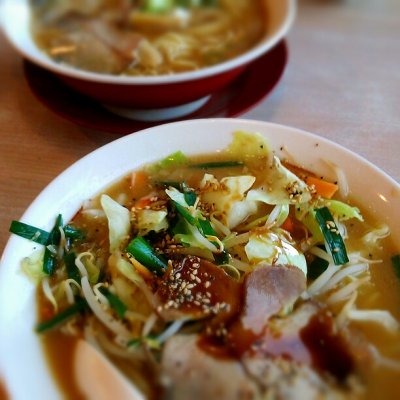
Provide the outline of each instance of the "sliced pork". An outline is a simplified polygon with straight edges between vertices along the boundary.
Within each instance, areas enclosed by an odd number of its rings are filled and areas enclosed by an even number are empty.
[[[289,265],[266,265],[262,264],[253,271],[249,273],[245,281],[244,292],[244,302],[241,320],[244,329],[249,330],[256,334],[260,334],[270,318],[280,312],[286,307],[291,307],[306,288],[306,278],[303,272],[299,268]]]

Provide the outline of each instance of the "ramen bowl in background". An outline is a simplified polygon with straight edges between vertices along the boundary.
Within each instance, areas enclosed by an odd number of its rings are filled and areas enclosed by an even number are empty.
[[[240,55],[227,61],[208,67],[201,68],[193,71],[157,76],[132,76],[105,74],[86,71],[64,64],[58,63],[45,54],[35,43],[31,33],[31,13],[29,0],[2,0],[0,12],[1,24],[7,38],[19,53],[28,60],[53,73],[69,86],[79,92],[92,98],[105,105],[113,111],[128,117],[136,119],[142,114],[135,112],[130,116],[130,109],[145,111],[142,115],[145,120],[163,119],[167,117],[177,117],[189,114],[202,106],[207,100],[207,96],[227,85],[244,71],[247,65],[273,48],[288,32],[294,20],[296,8],[296,0],[262,0],[265,4],[265,33],[260,41],[254,46]],[[153,112],[155,108],[162,113]]]

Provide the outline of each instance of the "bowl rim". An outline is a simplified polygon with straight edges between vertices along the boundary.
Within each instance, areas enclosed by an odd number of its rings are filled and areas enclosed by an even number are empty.
[[[102,84],[124,85],[128,86],[133,85],[149,85],[172,84],[190,81],[194,81],[220,75],[239,68],[244,67],[275,46],[281,40],[286,36],[293,24],[297,13],[297,0],[279,0],[287,2],[287,12],[282,23],[277,30],[274,35],[242,54],[230,60],[217,64],[214,66],[202,68],[194,71],[156,76],[129,76],[104,74],[87,71],[72,67],[65,64],[59,64],[54,61],[34,45],[38,52],[37,54],[33,54],[22,47],[12,34],[7,28],[8,24],[4,22],[7,15],[5,11],[8,5],[16,0],[3,0],[0,3],[0,25],[5,35],[16,50],[24,57],[36,64],[56,74],[66,78]],[[23,0],[24,7],[27,7],[27,0]]]
[[[226,118],[192,120],[170,123],[150,128],[115,140],[91,152],[74,163],[52,181],[36,198],[27,209],[20,220],[45,229],[50,228],[57,213],[69,209],[66,221],[80,208],[75,206],[80,198],[89,198],[81,192],[82,186],[90,195],[94,195],[127,173],[128,169],[121,174],[119,170],[110,173],[116,175],[111,179],[102,175],[89,190],[77,183],[75,188],[67,187],[66,183],[72,174],[81,178],[82,167],[97,165],[110,150],[123,149],[123,153],[128,153],[130,162],[130,171],[142,165],[160,158],[160,154],[166,155],[171,148],[185,150],[186,145],[189,149],[187,155],[198,154],[206,149],[210,152],[223,148],[231,141],[232,133],[236,130],[259,132],[264,136],[279,156],[287,154],[285,149],[278,146],[286,145],[298,153],[298,164],[307,167],[321,165],[321,156],[339,162],[344,160],[352,182],[358,182],[362,172],[377,184],[369,187],[364,208],[370,207],[368,198],[374,199],[373,203],[380,203],[380,218],[385,212],[385,221],[390,222],[389,226],[396,228],[393,239],[400,243],[400,227],[396,227],[395,217],[400,207],[400,184],[383,171],[359,155],[330,140],[303,130],[283,125],[262,121]],[[8,241],[0,261],[0,355],[0,376],[13,399],[24,399],[23,393],[33,399],[48,398],[54,398],[60,391],[49,373],[49,369],[40,348],[38,338],[34,337],[32,328],[36,314],[31,312],[27,318],[17,318],[27,305],[33,310],[32,298],[29,294],[10,288],[4,283],[7,277],[14,280],[13,287],[21,281],[33,291],[33,285],[23,276],[12,268],[17,268],[22,257],[30,254],[28,250],[36,246],[13,234]],[[205,131],[209,138],[215,139],[198,144],[191,141],[188,132],[192,134],[195,129]],[[146,154],[136,159],[128,149],[132,142],[142,143],[141,147],[146,146]],[[36,347],[27,347],[27,343],[14,334],[23,335],[23,329],[28,330],[29,339]],[[15,353],[9,354],[16,345],[21,352],[24,368],[14,358]],[[35,374],[31,374],[32,370],[29,366],[32,360],[40,361],[35,364]],[[15,305],[12,311],[8,310],[6,315],[6,305],[11,303]],[[82,179],[85,184],[90,173],[85,171]],[[384,197],[389,198],[392,209],[386,210],[387,201]],[[70,191],[79,194],[70,202]],[[38,385],[39,378],[43,387],[37,388],[28,385]],[[182,138],[186,138],[186,143],[180,146]],[[158,149],[158,154],[153,154],[152,149]],[[25,354],[26,348],[34,354]],[[121,161],[116,159],[115,164],[120,165]],[[56,203],[44,210],[51,202]],[[17,304],[13,303],[13,299],[18,299]],[[7,319],[12,324],[6,326]],[[361,193],[359,185],[357,193]],[[12,292],[13,298],[8,298]],[[220,132],[219,138],[215,135]],[[32,382],[27,379],[31,376]]]

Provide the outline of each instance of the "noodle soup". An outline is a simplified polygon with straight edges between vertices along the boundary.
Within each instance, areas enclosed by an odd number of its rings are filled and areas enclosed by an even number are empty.
[[[32,33],[37,45],[56,61],[93,72],[139,76],[146,75],[161,75],[195,70],[221,63],[240,55],[260,42],[266,33],[265,27],[266,11],[262,0],[252,1],[238,0],[192,1],[151,0],[137,1],[123,0],[45,1],[31,0],[32,16]]]
[[[400,286],[391,263],[398,264],[398,252],[388,239],[389,228],[355,206],[342,190],[346,182],[329,182],[319,175],[294,166],[274,156],[262,136],[236,131],[232,144],[219,154],[188,158],[181,152],[177,152],[124,178],[101,194],[87,201],[67,225],[59,218],[52,232],[48,233],[31,228],[32,240],[47,242],[44,258],[38,253],[24,263],[25,271],[38,278],[39,330],[50,365],[67,397],[76,399],[90,392],[93,382],[76,383],[75,348],[85,339],[106,355],[148,398],[198,399],[265,398],[305,399],[336,398],[395,398],[399,392],[400,360],[399,346]],[[26,238],[30,227],[22,226]]]

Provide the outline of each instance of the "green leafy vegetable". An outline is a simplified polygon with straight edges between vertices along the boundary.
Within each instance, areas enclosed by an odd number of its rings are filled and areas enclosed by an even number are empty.
[[[102,287],[98,290],[107,298],[111,307],[117,314],[119,318],[123,319],[127,310],[127,306],[121,301],[119,297],[110,292],[106,287]]]
[[[29,240],[33,241],[40,244],[45,245],[47,244],[49,237],[49,233],[43,230],[30,225],[26,224],[22,222],[13,220],[11,223],[9,230],[10,232]]]
[[[167,264],[165,260],[159,255],[155,251],[147,241],[142,237],[137,237],[130,242],[126,249],[126,251],[138,261],[151,271],[156,273],[158,275],[162,275],[167,268]]]
[[[330,251],[335,264],[336,265],[341,265],[346,263],[349,261],[346,250],[345,245],[338,229],[334,221],[334,219],[327,207],[323,207],[315,210],[315,216],[318,223],[323,234]]]
[[[39,323],[36,327],[36,332],[43,333],[53,329],[68,321],[72,317],[84,311],[88,308],[87,302],[81,298],[77,298],[75,303],[58,314],[49,320]]]

